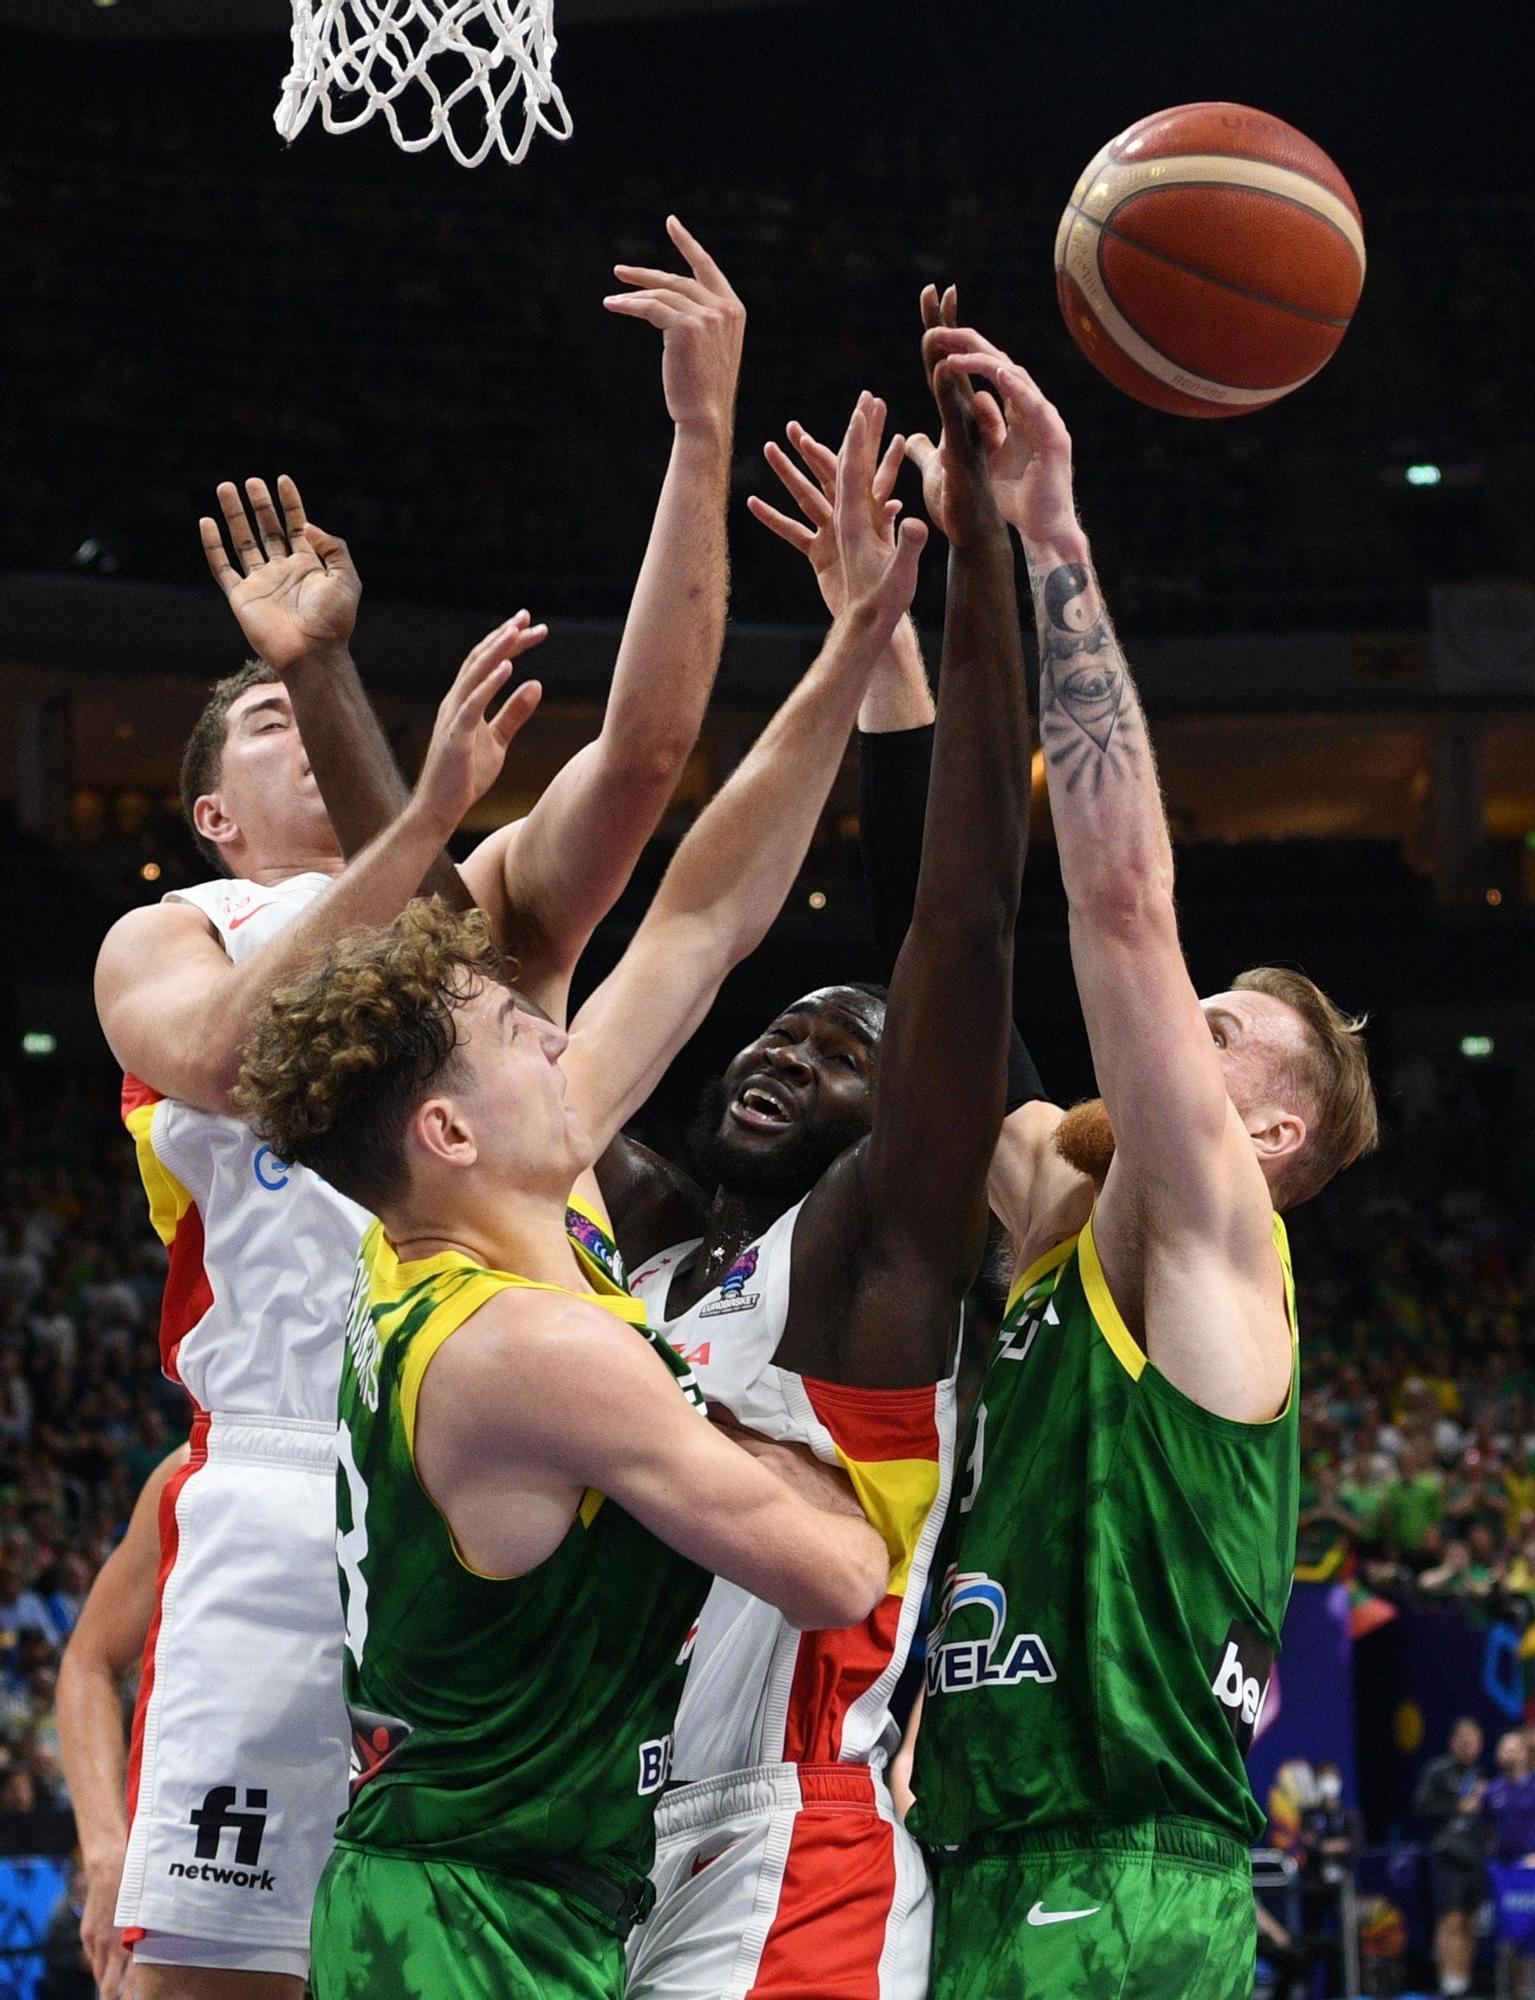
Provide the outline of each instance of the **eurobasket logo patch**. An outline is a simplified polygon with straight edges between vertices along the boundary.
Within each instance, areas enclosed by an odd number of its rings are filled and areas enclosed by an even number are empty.
[[[622,1289],[627,1289],[622,1258],[614,1243],[597,1223],[572,1206],[566,1210],[566,1230],[611,1281]]]
[[[760,1250],[754,1245],[742,1253],[730,1268],[721,1284],[718,1297],[700,1309],[699,1319],[748,1310],[756,1306],[761,1298],[758,1292],[746,1292],[745,1288],[756,1272]]]

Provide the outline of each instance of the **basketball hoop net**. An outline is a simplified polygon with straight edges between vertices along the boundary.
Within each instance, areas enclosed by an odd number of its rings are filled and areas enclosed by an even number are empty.
[[[318,104],[325,130],[336,134],[356,130],[382,109],[395,142],[406,152],[421,152],[441,137],[458,163],[475,168],[495,146],[511,165],[522,161],[539,127],[557,139],[569,138],[573,124],[551,73],[556,44],[552,23],[553,0],[293,0],[292,63],[273,122],[285,140],[294,140]],[[470,123],[478,106],[486,125],[467,148],[454,130],[453,113],[467,101]],[[332,95],[361,97],[360,107],[344,116],[332,103]],[[512,138],[502,129],[504,117],[515,126]],[[516,135],[515,116],[519,97],[522,123]]]

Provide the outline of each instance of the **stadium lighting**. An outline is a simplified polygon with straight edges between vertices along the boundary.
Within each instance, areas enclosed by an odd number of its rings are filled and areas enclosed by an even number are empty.
[[[1462,1056],[1470,1060],[1483,1059],[1492,1056],[1494,1049],[1494,1043],[1492,1037],[1485,1035],[1467,1035],[1462,1037],[1459,1045]]]
[[[808,895],[807,900],[810,908],[817,911],[823,910],[827,905],[827,897],[824,891],[814,890]]]
[[[1409,465],[1406,469],[1405,477],[1408,484],[1415,487],[1432,487],[1440,485],[1443,477],[1442,470],[1438,465],[1426,462]]]
[[[33,1058],[41,1058],[54,1054],[57,1048],[57,1038],[51,1033],[44,1031],[28,1031],[23,1033],[21,1041],[23,1055]]]

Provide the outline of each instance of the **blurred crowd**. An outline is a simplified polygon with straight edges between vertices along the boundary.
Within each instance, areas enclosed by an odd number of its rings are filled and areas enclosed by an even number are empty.
[[[1405,1065],[1394,1080],[1396,1143],[1381,1164],[1346,1180],[1296,1226],[1303,1332],[1302,1488],[1298,1562],[1304,1577],[1350,1577],[1390,1598],[1465,1599],[1527,1632],[1526,1654],[1535,1655],[1535,1248],[1527,1209],[1529,1164],[1514,1128],[1519,1109],[1471,1088],[1472,1064],[1438,1074],[1426,1065]]]
[[[166,1260],[147,1226],[129,1144],[112,1130],[110,1108],[74,1087],[19,1098],[0,1076],[0,1124],[7,1164],[0,1176],[0,1813],[66,1804],[54,1701],[59,1658],[96,1571],[121,1535],[138,1488],[184,1432],[184,1398],[158,1375],[155,1335]]]

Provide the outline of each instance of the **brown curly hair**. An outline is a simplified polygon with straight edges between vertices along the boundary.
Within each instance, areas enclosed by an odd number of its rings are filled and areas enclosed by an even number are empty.
[[[377,1214],[402,1194],[408,1178],[404,1138],[407,1119],[435,1083],[452,1071],[459,1042],[456,1013],[484,982],[506,983],[506,971],[482,912],[457,913],[436,898],[415,900],[388,929],[358,932],[340,940],[322,963],[270,993],[247,1044],[235,1093],[238,1110],[282,1161],[310,1166],[343,1193]]]

